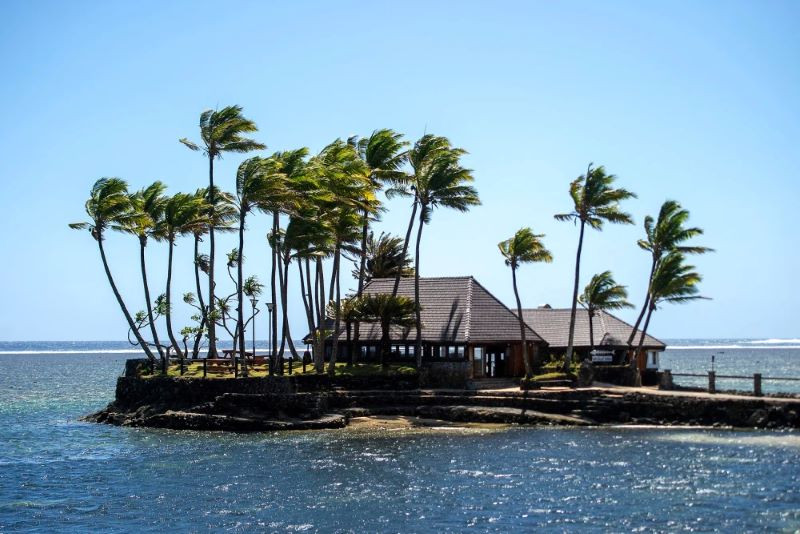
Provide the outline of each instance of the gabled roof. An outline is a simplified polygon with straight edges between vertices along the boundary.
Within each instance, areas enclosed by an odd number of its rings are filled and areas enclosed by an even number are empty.
[[[568,341],[571,309],[555,309],[545,307],[533,309],[523,309],[523,316],[527,324],[533,328],[547,341],[551,348],[558,348],[567,347]],[[592,321],[594,342],[597,348],[627,348],[627,340],[633,328],[631,325],[612,315],[607,312],[597,312]],[[589,348],[590,344],[589,333],[589,317],[587,309],[577,308],[574,336],[574,347],[579,348]],[[648,334],[645,338],[643,348],[663,350],[667,347],[664,343]],[[638,343],[640,331],[638,331],[634,346]]]
[[[420,278],[420,298],[423,341],[434,343],[484,343],[521,341],[519,322],[517,316],[472,277],[438,277]],[[395,278],[372,279],[364,288],[364,294],[392,293]],[[360,323],[360,340],[379,340],[381,336],[380,327],[377,323]],[[416,327],[392,327],[391,336],[392,341],[404,340],[416,342]],[[414,299],[414,278],[401,278],[397,295]],[[543,339],[534,330],[526,326],[526,340],[545,345]],[[346,337],[344,332],[339,339]]]

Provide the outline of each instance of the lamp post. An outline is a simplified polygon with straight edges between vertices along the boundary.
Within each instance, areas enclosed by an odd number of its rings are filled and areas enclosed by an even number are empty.
[[[252,307],[252,315],[251,319],[252,323],[252,353],[253,359],[255,359],[256,353],[256,345],[255,320],[256,306],[258,303],[258,301],[254,294],[250,299]]]

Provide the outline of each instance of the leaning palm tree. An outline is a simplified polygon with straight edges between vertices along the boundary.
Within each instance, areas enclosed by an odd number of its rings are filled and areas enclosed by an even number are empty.
[[[452,147],[448,139],[428,134],[422,137],[409,152],[409,158],[413,171],[410,185],[419,208],[419,215],[415,254],[414,279],[415,301],[419,303],[419,277],[420,247],[423,227],[430,222],[433,211],[440,206],[466,212],[472,207],[481,204],[477,192],[471,184],[473,180],[472,171],[461,166],[460,158],[467,153],[463,149]],[[416,317],[417,336],[415,352],[417,366],[422,367],[422,326],[420,312],[417,308]],[[395,286],[400,279],[396,278]]]
[[[537,235],[531,229],[526,227],[517,231],[513,237],[499,243],[498,246],[507,266],[511,267],[513,287],[516,300],[518,317],[522,342],[523,358],[526,374],[526,378],[530,379],[533,375],[533,369],[528,354],[528,347],[526,337],[526,331],[518,289],[516,272],[520,264],[536,262],[552,262],[552,255],[545,247],[541,240],[544,236],[543,234]]]
[[[185,357],[175,336],[172,326],[172,308],[171,294],[174,248],[177,237],[195,232],[198,224],[203,224],[205,220],[198,218],[198,214],[207,206],[200,200],[192,194],[178,193],[167,199],[164,208],[163,218],[159,226],[152,233],[168,243],[168,262],[166,288],[166,306],[165,315],[168,337],[178,357],[182,359]]]
[[[696,227],[685,228],[684,224],[688,221],[689,212],[681,207],[677,201],[667,200],[662,204],[657,219],[650,216],[645,217],[644,224],[646,238],[638,241],[638,247],[651,253],[651,267],[648,279],[648,288],[644,304],[628,339],[628,346],[632,347],[636,333],[646,312],[649,308],[650,296],[649,288],[658,263],[665,254],[675,251],[687,254],[701,254],[714,251],[710,248],[699,246],[688,246],[681,244],[692,238],[703,234],[703,230]]]
[[[556,219],[562,221],[572,221],[580,224],[580,232],[576,257],[574,281],[567,350],[565,360],[565,370],[569,370],[572,360],[576,312],[578,300],[581,255],[585,228],[587,224],[592,228],[601,230],[604,222],[623,224],[633,224],[632,216],[620,210],[619,203],[624,200],[631,198],[637,198],[635,194],[625,189],[612,187],[616,177],[606,173],[603,166],[593,167],[590,162],[585,175],[580,176],[571,183],[569,192],[574,206],[574,211],[568,213],[555,215]]]
[[[238,208],[239,225],[238,230],[239,245],[237,249],[237,278],[236,282],[237,292],[237,330],[239,350],[243,365],[242,369],[244,377],[248,376],[245,354],[244,301],[244,280],[243,269],[244,233],[247,214],[261,206],[267,199],[282,196],[284,190],[281,182],[269,179],[270,167],[265,160],[259,157],[255,157],[246,160],[238,167],[236,178],[236,190],[235,203]]]
[[[257,131],[256,124],[242,115],[242,108],[238,106],[229,106],[218,110],[207,110],[201,113],[199,125],[202,145],[197,144],[185,138],[178,140],[190,149],[196,151],[202,150],[208,159],[209,165],[209,210],[213,209],[215,202],[214,171],[214,160],[221,157],[224,152],[244,153],[266,148],[266,146],[243,135]],[[209,314],[213,315],[215,304],[214,280],[215,244],[214,224],[209,223],[209,244],[210,248],[209,259]],[[209,357],[215,358],[217,354],[215,331],[215,324],[212,319],[208,322],[209,332]]]
[[[355,305],[355,314],[360,321],[379,323],[381,329],[380,352],[380,362],[383,367],[387,367],[389,363],[391,341],[390,336],[390,329],[392,325],[407,327],[416,324],[416,315],[419,310],[415,300],[401,296],[395,296],[385,293],[363,295]]]
[[[162,219],[166,198],[164,192],[167,186],[158,180],[149,186],[130,195],[132,211],[131,217],[127,218],[119,224],[114,225],[114,229],[136,236],[139,242],[140,254],[140,267],[146,305],[147,319],[154,344],[161,358],[164,359],[164,351],[159,340],[147,276],[145,251],[149,236]]]
[[[646,317],[636,352],[632,355],[630,364],[632,369],[636,369],[637,355],[641,353],[652,314],[661,303],[671,303],[682,304],[695,300],[708,298],[698,295],[699,290],[697,286],[702,280],[701,275],[694,271],[695,267],[684,263],[686,257],[680,252],[675,251],[668,254],[660,260],[654,272],[650,286],[650,300]]]
[[[593,319],[599,312],[634,307],[631,303],[626,300],[628,295],[626,287],[616,283],[610,271],[606,271],[594,275],[578,299],[580,304],[586,308],[589,320],[590,354],[594,349],[594,342]]]
[[[131,217],[131,205],[126,182],[118,178],[100,178],[93,186],[85,206],[90,221],[70,224],[70,228],[80,230],[88,230],[97,243],[106,276],[116,299],[125,317],[129,327],[148,359],[153,363],[156,359],[147,343],[143,338],[117,287],[110,270],[103,245],[104,235],[105,230],[112,224],[121,224]]]

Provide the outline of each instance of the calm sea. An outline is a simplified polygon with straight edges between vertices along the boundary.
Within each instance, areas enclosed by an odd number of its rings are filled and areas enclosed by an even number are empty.
[[[129,354],[124,344],[98,343],[0,343],[0,532],[191,532],[220,531],[431,532],[452,531],[503,532],[511,530],[592,531],[795,531],[800,528],[800,433],[654,428],[557,429],[517,428],[499,431],[458,430],[271,433],[240,435],[121,428],[77,422],[77,417],[104,406],[113,396],[114,382]],[[670,350],[662,361],[674,370],[706,370],[712,353],[723,351],[714,363],[747,374],[751,369],[800,376],[800,344],[715,340]]]

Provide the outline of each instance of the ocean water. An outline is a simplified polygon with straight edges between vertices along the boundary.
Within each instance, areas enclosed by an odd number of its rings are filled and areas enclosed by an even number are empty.
[[[132,429],[78,422],[78,417],[104,406],[113,396],[114,382],[130,354],[106,351],[125,349],[102,344],[62,346],[71,353],[53,353],[62,345],[16,347],[0,344],[0,532],[202,532],[207,531],[274,532],[503,532],[511,530],[585,531],[795,531],[800,528],[800,434],[795,432],[714,430],[683,428],[618,428],[578,429],[514,428],[501,430],[349,431],[242,434]]]

